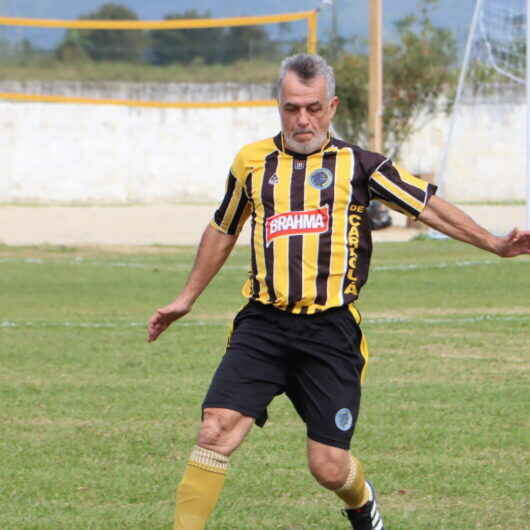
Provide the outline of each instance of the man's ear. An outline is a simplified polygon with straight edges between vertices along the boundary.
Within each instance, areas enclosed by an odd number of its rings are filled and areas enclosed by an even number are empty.
[[[334,116],[338,106],[340,102],[338,96],[334,96],[330,101],[330,108],[332,113],[332,117]]]

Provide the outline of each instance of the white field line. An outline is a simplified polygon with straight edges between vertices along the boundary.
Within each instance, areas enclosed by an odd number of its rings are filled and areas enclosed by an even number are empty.
[[[151,264],[147,263],[121,262],[111,262],[91,260],[79,257],[69,260],[60,260],[37,258],[0,258],[0,263],[15,263],[34,264],[41,265],[45,264],[60,265],[88,265],[106,267],[128,268],[175,271],[176,270],[182,270],[186,271],[191,270],[192,263],[186,264],[160,265],[155,263]],[[245,266],[237,266],[225,265],[222,269],[233,270],[243,270],[247,271],[249,267]]]
[[[460,323],[475,323],[487,321],[498,322],[523,322],[530,321],[530,314],[521,314],[517,315],[486,315],[464,316],[456,316],[452,318],[422,318],[406,317],[363,319],[363,324],[374,325],[403,324],[419,324],[438,325]],[[5,320],[0,322],[0,328],[25,328],[29,327],[38,328],[98,328],[121,329],[141,327],[146,327],[147,322],[96,322],[44,321],[13,321]],[[226,327],[229,322],[196,321],[178,322],[175,326],[194,327]]]
[[[0,258],[0,263],[50,264],[65,265],[87,265],[107,267],[118,267],[144,269],[182,270],[187,271],[191,269],[191,263],[187,264],[162,265],[145,263],[123,262],[111,262],[91,260],[80,257],[69,260],[58,260],[38,258]],[[437,269],[458,268],[478,266],[484,266],[499,265],[506,262],[500,258],[493,260],[471,260],[425,264],[400,264],[376,266],[371,267],[371,271],[404,271]],[[241,270],[248,271],[249,266],[233,265],[225,265],[222,270]],[[530,260],[522,259],[511,261],[509,262],[513,264],[530,264]]]
[[[103,328],[120,329],[140,327],[147,327],[147,322],[96,322],[44,321],[13,321],[5,320],[0,322],[0,328],[16,328],[23,327],[46,328],[87,328],[91,329]],[[192,321],[188,322],[181,322],[177,325],[186,327],[197,326],[213,327],[218,326],[227,326],[227,322]]]
[[[402,264],[378,266],[373,267],[371,270],[380,271],[402,271],[428,269],[444,269],[453,267],[457,268],[488,265],[497,265],[501,263],[501,259],[497,260],[485,260],[465,261],[443,262],[428,264]]]

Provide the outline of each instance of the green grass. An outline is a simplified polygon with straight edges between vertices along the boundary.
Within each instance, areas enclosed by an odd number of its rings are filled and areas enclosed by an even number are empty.
[[[33,81],[116,81],[168,83],[170,82],[195,83],[230,82],[249,83],[274,83],[277,77],[278,61],[267,61],[261,60],[241,61],[228,65],[206,65],[198,63],[183,65],[156,66],[145,64],[110,62],[102,62],[98,63],[89,61],[84,62],[70,63],[49,59],[41,63],[33,62],[26,64],[2,64],[0,70],[0,80]]]
[[[495,200],[491,201],[484,200],[470,201],[457,201],[454,203],[463,206],[467,205],[472,206],[522,206],[526,205],[526,201],[522,199],[513,199],[511,200],[505,200],[499,201]]]
[[[248,262],[248,248],[239,248],[191,313],[152,345],[145,343],[145,322],[154,309],[176,296],[194,256],[192,248],[154,248],[129,254],[85,248],[0,246],[0,463],[0,529],[170,529],[174,507],[174,491],[194,441],[199,422],[201,400],[221,355],[231,317],[243,303],[238,291]],[[388,530],[528,529],[528,369],[530,348],[529,259],[503,260],[449,241],[416,241],[404,244],[384,244],[377,246],[370,280],[359,303],[372,356],[360,419],[351,451],[361,458],[378,491]],[[274,400],[266,428],[253,430],[242,448],[234,455],[223,496],[208,528],[217,530],[298,529],[346,529],[336,497],[318,487],[305,467],[305,430],[285,397]]]

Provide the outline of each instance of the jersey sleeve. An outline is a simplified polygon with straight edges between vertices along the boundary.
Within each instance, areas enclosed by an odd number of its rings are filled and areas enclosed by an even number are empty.
[[[430,197],[436,193],[437,187],[434,185],[414,176],[404,169],[394,164],[390,160],[386,160],[374,170],[369,179],[368,184],[372,198],[379,200],[392,209],[399,211],[412,218],[417,218],[424,209]]]
[[[215,212],[214,216],[210,224],[218,230],[226,234],[233,235],[238,235],[249,216],[251,211],[251,205],[246,193],[244,184],[246,177],[246,166],[244,158],[240,151],[236,157],[229,172],[226,185],[225,195],[221,203]]]

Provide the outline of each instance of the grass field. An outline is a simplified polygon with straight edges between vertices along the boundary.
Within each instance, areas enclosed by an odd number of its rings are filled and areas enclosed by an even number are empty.
[[[251,83],[274,83],[277,77],[279,61],[266,61],[257,59],[252,61],[239,61],[230,65],[207,65],[194,63],[186,65],[171,65],[162,67],[144,64],[137,64],[113,62],[90,62],[66,63],[59,61],[49,60],[42,64],[34,63],[23,65],[6,63],[1,65],[0,72],[0,81],[6,80],[29,81],[117,81],[165,83],[171,82],[196,83],[228,82]]]
[[[170,529],[174,507],[174,491],[190,451],[199,422],[200,402],[222,352],[230,317],[243,304],[238,289],[247,272],[248,248],[239,248],[190,314],[152,345],[146,344],[145,322],[155,308],[168,302],[181,287],[194,255],[193,249],[159,247],[122,253],[93,249],[45,248],[0,248],[0,463],[0,529]],[[446,240],[381,244],[376,249],[371,277],[360,304],[372,356],[353,452],[363,459],[369,477],[376,484],[387,530],[529,529],[528,430],[528,371],[530,352],[530,258],[506,261]],[[270,421],[264,429],[254,429],[241,449],[234,455],[222,499],[208,528],[228,530],[347,529],[334,495],[318,488],[305,467],[305,431],[286,398],[278,397],[270,408]]]

